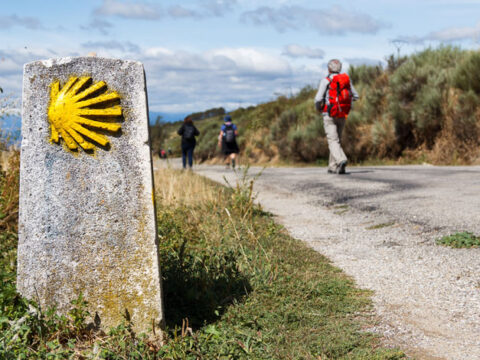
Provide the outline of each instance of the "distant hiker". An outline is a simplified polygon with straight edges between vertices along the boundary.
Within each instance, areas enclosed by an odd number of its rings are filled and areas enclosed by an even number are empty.
[[[229,157],[230,161],[227,165],[228,167],[231,163],[232,168],[235,168],[236,156],[239,152],[239,148],[236,139],[238,135],[238,130],[236,125],[232,123],[231,115],[226,115],[224,118],[224,123],[221,127],[220,133],[218,139],[218,146],[221,147],[222,153],[224,154],[225,158]]]
[[[163,149],[162,148],[160,152],[160,156],[163,160],[164,159],[167,157],[166,154],[165,150]]]
[[[328,62],[328,69],[329,75],[320,81],[319,88],[315,98],[315,106],[318,112],[323,113],[323,122],[328,144],[330,154],[329,158],[328,173],[345,174],[345,170],[347,163],[347,158],[341,146],[341,137],[345,122],[352,105],[352,101],[356,101],[359,97],[350,80],[349,76],[344,73],[340,74],[342,66],[341,62],[337,59],[333,59]]]
[[[195,137],[200,134],[199,130],[195,127],[192,120],[190,116],[187,116],[184,120],[184,122],[177,132],[177,134],[182,136],[181,148],[182,150],[182,160],[183,168],[186,169],[187,161],[188,156],[188,165],[191,170],[193,163],[193,155],[194,149],[196,145],[196,141]]]
[[[169,146],[167,151],[169,156],[171,156],[173,154],[172,151],[171,146],[170,148]]]

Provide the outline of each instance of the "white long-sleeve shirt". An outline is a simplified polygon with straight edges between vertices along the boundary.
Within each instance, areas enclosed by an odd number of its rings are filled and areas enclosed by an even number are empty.
[[[319,102],[323,100],[326,105],[330,104],[329,103],[329,100],[327,94],[326,94],[328,86],[329,86],[330,82],[327,78],[324,78],[320,81],[319,88],[315,97],[314,102],[315,103]],[[351,81],[350,82],[351,89],[352,95],[352,100],[355,101],[359,99],[359,96],[353,85]],[[338,75],[336,73],[332,73],[327,76],[331,79],[334,75]]]

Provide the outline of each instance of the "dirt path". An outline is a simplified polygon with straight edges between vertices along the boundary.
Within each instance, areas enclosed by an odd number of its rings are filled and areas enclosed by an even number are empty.
[[[328,175],[324,168],[266,168],[257,181],[255,188],[258,193],[258,200],[265,209],[275,214],[293,236],[306,242],[316,250],[327,256],[338,266],[355,279],[359,286],[374,290],[373,300],[381,322],[372,330],[383,334],[387,342],[400,347],[419,359],[480,359],[480,249],[453,249],[435,245],[435,238],[458,231],[470,231],[480,235],[480,167],[449,167],[404,166],[400,167],[365,167],[351,168],[346,176]],[[197,172],[221,183],[224,176],[232,183],[240,176],[219,166],[197,166]],[[261,169],[251,168],[249,174],[254,174]]]

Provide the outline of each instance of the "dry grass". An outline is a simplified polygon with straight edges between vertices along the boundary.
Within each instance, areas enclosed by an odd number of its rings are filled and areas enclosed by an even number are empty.
[[[192,206],[209,203],[217,204],[222,201],[225,189],[219,186],[214,187],[217,191],[212,190],[212,182],[205,178],[198,176],[194,176],[190,170],[183,171],[175,170],[168,166],[157,169],[154,174],[155,182],[156,197],[163,207],[183,205]]]

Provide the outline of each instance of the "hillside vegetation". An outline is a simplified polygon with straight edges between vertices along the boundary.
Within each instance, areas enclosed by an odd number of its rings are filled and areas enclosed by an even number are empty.
[[[404,163],[413,162],[427,162],[435,164],[465,164],[480,163],[480,55],[479,51],[469,51],[450,46],[425,50],[407,57],[389,57],[387,67],[365,65],[350,67],[348,72],[360,96],[348,118],[343,138],[344,149],[351,162],[355,163],[381,161]],[[308,86],[292,97],[279,96],[276,100],[253,107],[238,109],[230,113],[240,130],[239,141],[243,157],[254,163],[324,163],[328,157],[328,149],[321,115],[315,112],[313,100],[317,89]],[[201,133],[196,151],[197,160],[204,161],[214,158],[218,153],[216,146],[219,129],[222,122],[222,116],[218,115],[195,122]],[[178,155],[180,147],[180,140],[176,133],[179,123],[167,124],[158,123],[151,133],[158,147],[170,148]]]

